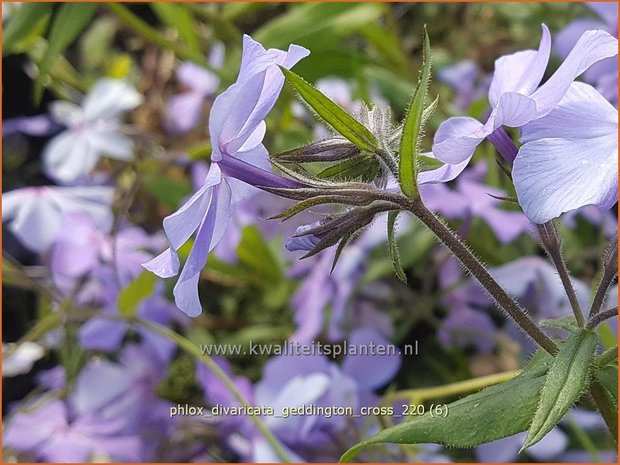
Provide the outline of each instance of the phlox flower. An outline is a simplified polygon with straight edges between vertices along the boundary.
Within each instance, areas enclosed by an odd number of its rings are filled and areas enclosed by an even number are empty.
[[[515,160],[512,174],[518,200],[526,215],[535,223],[543,223],[564,213],[588,205],[595,205],[602,210],[608,210],[616,204],[618,199],[618,114],[616,109],[590,85],[575,82],[570,87],[558,105],[546,116],[524,126],[521,131],[522,145]]]
[[[573,81],[592,65],[606,58],[616,56],[618,52],[617,39],[602,30],[588,31],[582,35],[559,68],[543,85],[539,87],[548,63],[551,47],[551,38],[548,28],[543,24],[541,41],[537,51],[527,50],[501,57],[495,63],[495,70],[489,91],[489,99],[492,110],[487,120],[484,124],[471,117],[453,117],[442,123],[435,135],[432,153],[440,160],[449,164],[465,164],[472,156],[477,146],[488,136],[491,141],[502,136],[502,126],[519,127],[550,113],[562,99]],[[515,153],[502,153],[512,163]]]
[[[50,108],[51,116],[54,121],[67,127],[67,129],[54,137],[44,149],[43,160],[47,173],[56,180],[63,182],[71,182],[90,173],[95,167],[99,159],[103,155],[126,161],[132,157],[133,143],[129,137],[119,132],[123,113],[136,107],[141,103],[142,97],[131,85],[123,81],[106,78],[98,81],[84,99],[80,106],[64,101],[53,102]]]
[[[205,99],[215,93],[220,82],[219,77],[211,71],[191,62],[183,62],[177,70],[176,77],[186,90],[172,97],[167,104],[166,121],[166,129],[172,133],[185,133],[199,125]],[[220,43],[214,44],[209,57],[209,63],[215,68],[221,68],[224,61],[224,46]]]
[[[9,228],[25,246],[34,251],[42,253],[47,251],[62,232],[63,223],[67,214],[76,213],[87,215],[99,229],[109,230],[113,221],[113,217],[110,205],[113,197],[113,188],[103,186],[75,187],[40,186],[24,188],[2,193],[2,220],[10,222]]]
[[[221,239],[237,202],[248,195],[251,186],[298,187],[299,183],[287,180],[271,173],[266,149],[262,144],[266,126],[264,120],[275,103],[284,83],[284,77],[277,65],[289,68],[310,53],[305,48],[292,45],[287,52],[275,49],[266,50],[259,44],[246,35],[244,39],[243,53],[239,75],[236,82],[215,99],[210,115],[209,128],[212,145],[211,165],[202,187],[176,212],[164,219],[164,228],[170,247],[159,256],[143,265],[160,277],[170,277],[179,273],[180,263],[177,250],[195,233],[194,244],[174,289],[175,302],[180,309],[190,316],[197,316],[202,310],[197,289],[200,271],[204,267],[209,253]]]

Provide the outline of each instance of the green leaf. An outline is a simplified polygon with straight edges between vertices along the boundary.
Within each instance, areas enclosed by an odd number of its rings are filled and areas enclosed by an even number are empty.
[[[55,16],[52,23],[48,41],[48,47],[40,63],[38,63],[39,73],[35,82],[35,101],[39,102],[42,96],[43,90],[42,82],[54,62],[63,52],[78,36],[84,29],[93,17],[98,6],[98,3],[67,3],[61,5],[58,12]]]
[[[523,448],[524,449],[537,443],[556,425],[579,398],[587,387],[588,383],[588,375],[597,342],[596,334],[587,330],[582,330],[571,335],[562,345],[549,371],[541,394],[539,403],[531,423]]]
[[[237,252],[240,262],[251,269],[262,277],[274,283],[281,280],[281,268],[270,248],[264,240],[259,230],[254,226],[249,226],[244,228],[241,240],[237,248]]]
[[[287,80],[299,94],[302,99],[325,121],[344,137],[361,149],[370,152],[375,152],[378,148],[378,143],[374,135],[365,127],[351,116],[342,108],[327,97],[321,92],[295,73],[282,67],[280,67]]]
[[[192,187],[190,183],[184,180],[176,179],[164,174],[156,173],[158,174],[150,174],[145,176],[143,183],[145,187],[154,197],[168,208],[173,210],[178,208],[186,197],[192,193]]]
[[[397,276],[402,282],[407,283],[407,278],[401,264],[400,255],[399,253],[395,235],[395,225],[398,214],[398,212],[391,211],[388,215],[388,245],[390,256],[392,262],[393,268]]]
[[[600,383],[611,395],[617,406],[618,402],[618,365],[608,365],[596,371],[595,375],[597,379]]]
[[[431,171],[441,167],[445,164],[435,158],[423,155],[418,155],[418,160],[419,164],[418,168],[419,172]]]
[[[138,305],[144,300],[152,295],[155,289],[158,280],[157,276],[150,272],[145,270],[124,289],[119,296],[118,305],[120,314],[126,317],[133,317],[137,310]]]
[[[447,405],[447,417],[428,412],[411,420],[383,430],[373,437],[350,448],[341,458],[340,462],[348,462],[363,449],[373,444],[386,443],[406,444],[429,443],[437,443],[452,447],[468,448],[507,437],[526,430],[534,413],[550,362],[550,356],[540,353],[533,358],[529,366],[519,375],[507,382],[485,388],[477,393],[468,396]]]
[[[192,15],[186,7],[186,5],[174,3],[159,2],[155,2],[150,4],[160,20],[168,26],[177,31],[179,35],[191,51],[199,54],[201,50],[199,37],[196,32],[196,27]]]
[[[399,179],[402,191],[406,195],[410,197],[415,197],[419,196],[417,185],[418,163],[418,152],[423,125],[424,103],[430,80],[431,68],[431,53],[429,36],[425,29],[424,38],[424,54],[423,63],[417,88],[412,97],[405,119],[403,126],[400,148],[399,167]]]
[[[23,3],[19,9],[12,14],[3,33],[3,56],[13,51],[17,43],[29,35],[39,22],[51,12],[53,5],[52,3]]]
[[[375,160],[371,158],[360,156],[355,157],[331,166],[318,173],[316,176],[321,179],[326,179],[335,178],[345,180],[351,180],[360,178],[364,181],[368,182],[372,180],[376,177],[377,169],[377,164]]]
[[[539,324],[544,327],[555,328],[564,330],[572,333],[580,329],[577,324],[574,316],[568,316],[563,318],[551,319],[545,319],[540,321]]]

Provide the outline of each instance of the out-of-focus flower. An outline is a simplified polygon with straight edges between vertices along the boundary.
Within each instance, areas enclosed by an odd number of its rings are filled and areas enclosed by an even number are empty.
[[[494,336],[497,332],[497,328],[492,319],[484,310],[489,304],[488,298],[480,287],[468,285],[460,265],[455,258],[449,257],[439,269],[438,278],[440,289],[448,291],[446,295],[441,299],[441,304],[448,308],[448,314],[442,321],[438,334],[439,341],[445,346],[457,346],[463,348],[469,346],[474,346],[482,353],[492,352],[496,345]]]
[[[275,415],[265,419],[266,425],[284,444],[295,459],[302,460],[301,456],[323,461],[336,459],[344,451],[334,446],[333,436],[347,434],[343,439],[347,442],[352,441],[350,418],[343,416],[305,415],[282,418],[282,409],[309,406],[328,407],[332,406],[351,407],[356,414],[362,406],[375,405],[379,398],[372,392],[391,380],[400,367],[400,356],[388,348],[389,342],[373,330],[366,329],[352,332],[348,344],[366,348],[373,344],[384,347],[391,355],[376,355],[369,352],[363,355],[359,352],[355,355],[350,353],[345,356],[341,366],[329,361],[324,355],[281,355],[270,359],[265,366],[262,378],[251,392],[251,385],[243,378],[235,378],[235,384],[257,406],[273,407]],[[218,380],[207,369],[200,369],[199,378],[209,400],[224,405],[238,405]],[[261,435],[251,429],[253,433],[244,439],[249,442],[245,459],[257,462],[272,462],[280,460]],[[220,361],[224,367],[228,364]]]
[[[585,4],[597,14],[602,21],[586,18],[581,18],[574,21],[561,30],[556,36],[554,48],[560,57],[565,58],[581,35],[587,30],[602,29],[617,37],[618,31],[618,5],[614,2],[590,2]],[[597,86],[597,90],[607,99],[617,106],[618,99],[618,61],[610,58],[594,65],[584,73],[584,79],[588,82]]]
[[[67,127],[67,129],[52,139],[44,150],[43,159],[47,173],[55,179],[62,182],[71,182],[90,173],[95,167],[99,159],[103,155],[122,160],[131,159],[133,151],[133,141],[127,136],[119,132],[123,113],[136,107],[141,103],[142,97],[128,82],[111,79],[102,79],[95,84],[80,106],[64,101],[53,102],[50,109],[53,120]]]
[[[481,78],[479,69],[476,63],[472,60],[467,59],[442,69],[438,73],[438,80],[447,84],[456,92],[455,98],[452,104],[458,109],[462,111],[466,110],[473,102],[483,97],[488,89],[489,84],[485,78]]]
[[[522,145],[515,160],[512,174],[519,202],[527,216],[535,223],[543,223],[559,216],[563,213],[587,205],[594,205],[603,210],[611,209],[618,201],[618,111],[590,85],[575,82],[570,87],[558,105],[546,116],[523,126],[521,138]]]
[[[121,433],[122,423],[117,420],[105,420],[95,415],[76,415],[70,405],[59,400],[53,400],[36,409],[17,413],[7,425],[4,438],[4,446],[19,451],[27,451],[35,454],[38,459],[48,462],[88,462],[95,456],[121,461],[141,461],[140,440],[136,435],[126,435]]]
[[[64,230],[71,231],[71,234],[62,235],[55,243],[52,249],[50,267],[54,276],[60,280],[64,277],[74,279],[82,277],[101,266],[110,266],[115,269],[122,284],[126,285],[142,271],[141,264],[153,256],[151,252],[160,249],[163,244],[163,238],[158,236],[149,236],[140,227],[132,226],[121,228],[112,238],[109,231],[100,229],[91,218],[82,213],[68,215],[63,225]]]
[[[113,188],[101,186],[83,187],[67,187],[44,186],[24,188],[2,193],[2,216],[3,222],[10,221],[10,229],[26,247],[37,252],[47,252],[61,232],[64,220],[69,213],[79,213],[89,216],[97,227],[103,230],[109,230],[113,220],[111,205],[113,194]]]
[[[183,62],[177,70],[176,76],[178,80],[186,90],[172,97],[168,103],[166,115],[166,129],[171,133],[185,133],[199,125],[205,99],[215,94],[220,81],[219,77],[211,71],[191,62]],[[222,67],[224,59],[224,46],[220,43],[215,43],[212,48],[208,61],[216,69]]]
[[[27,341],[21,344],[14,350],[12,344],[3,344],[2,347],[3,358],[2,363],[2,377],[11,377],[27,373],[31,370],[35,362],[43,357],[45,353],[45,348],[36,343]]]
[[[467,223],[474,217],[482,218],[493,231],[500,242],[505,243],[511,242],[521,234],[528,232],[531,226],[529,221],[521,212],[504,210],[499,207],[502,202],[499,198],[507,195],[503,190],[480,183],[487,171],[486,163],[482,162],[477,164],[474,168],[464,172],[457,180],[455,190],[440,183],[421,186],[421,194],[426,204],[432,209],[439,212],[448,219],[460,219]]]
[[[43,136],[51,134],[59,130],[61,126],[55,123],[46,115],[38,115],[36,116],[15,118],[2,121],[2,137],[4,138],[13,134],[18,133],[34,136]]]
[[[517,459],[519,451],[525,440],[527,433],[524,432],[476,447],[476,457],[481,462],[513,462]],[[542,462],[549,462],[558,457],[561,453],[565,451],[568,445],[568,438],[564,432],[559,428],[555,427],[539,442],[533,446],[528,448],[526,452],[528,456]]]
[[[262,144],[266,126],[264,120],[275,103],[284,83],[284,77],[277,65],[290,68],[309,53],[306,49],[292,45],[287,52],[275,49],[266,50],[246,34],[240,71],[237,82],[216,98],[212,108],[209,125],[213,151],[211,158],[212,163],[203,186],[178,211],[164,219],[164,229],[171,247],[143,266],[161,277],[170,277],[179,273],[180,265],[177,250],[196,232],[195,242],[174,289],[175,302],[180,309],[190,316],[197,316],[202,310],[198,294],[199,275],[206,262],[209,253],[219,242],[234,211],[235,204],[247,194],[253,185],[279,187],[296,187],[299,183],[289,181],[271,173],[266,149]]]
[[[551,45],[550,33],[544,24],[543,35],[538,51],[528,50],[501,57],[496,61],[493,79],[490,86],[489,97],[492,110],[485,125],[470,117],[459,117],[451,118],[444,122],[436,132],[433,147],[433,153],[439,160],[451,164],[462,164],[471,159],[476,148],[488,136],[491,141],[501,136],[502,126],[521,127],[530,122],[549,114],[561,100],[573,81],[592,65],[606,58],[616,56],[618,52],[617,40],[605,31],[597,30],[584,33],[558,69],[543,85],[539,87],[548,63]],[[515,153],[501,153],[512,164]]]

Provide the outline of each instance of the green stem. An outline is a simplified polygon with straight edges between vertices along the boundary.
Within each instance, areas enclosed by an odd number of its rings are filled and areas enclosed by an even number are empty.
[[[610,432],[613,439],[616,444],[618,440],[618,411],[616,406],[608,391],[597,381],[593,381],[590,386],[589,391]]]
[[[222,72],[210,65],[203,55],[194,52],[177,43],[171,41],[166,38],[156,29],[152,27],[135,14],[131,12],[131,10],[121,3],[113,3],[109,2],[105,4],[119,19],[148,41],[155,45],[171,50],[178,58],[192,61],[204,67],[219,76]]]
[[[138,318],[133,318],[132,321],[174,342],[180,348],[203,362],[217,377],[225,386],[242,406],[251,406],[229,377],[217,364],[210,356],[203,354],[199,347],[186,338],[166,327],[155,323]],[[280,459],[284,462],[292,462],[290,458],[278,440],[263,422],[259,416],[254,415],[250,415],[250,418]]]
[[[593,364],[597,367],[601,368],[617,360],[618,358],[618,345],[605,351],[594,359]]]
[[[474,276],[493,299],[497,302],[498,306],[508,314],[526,334],[530,336],[536,343],[553,356],[558,350],[557,345],[546,335],[517,303],[495,280],[488,271],[456,234],[451,231],[446,225],[425,206],[421,200],[408,202],[407,209],[413,214],[434,233],[437,237],[454,255],[458,259],[468,272]]]
[[[397,391],[389,394],[386,398],[386,402],[393,399],[406,398],[410,399],[411,403],[420,404],[427,400],[432,399],[442,398],[467,392],[476,391],[491,385],[498,384],[510,380],[519,374],[520,370],[499,373],[444,385],[430,388],[425,388]]]

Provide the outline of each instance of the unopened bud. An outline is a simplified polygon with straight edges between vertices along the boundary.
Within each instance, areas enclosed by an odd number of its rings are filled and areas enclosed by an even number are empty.
[[[616,275],[618,271],[618,240],[616,236],[612,240],[604,261],[605,273],[611,273],[612,276]]]
[[[552,220],[545,223],[538,225],[538,230],[540,235],[541,241],[545,249],[550,253],[555,253],[560,251],[561,245],[561,239],[556,227]]]
[[[345,139],[336,137],[313,143],[274,155],[273,157],[281,162],[307,163],[314,162],[332,162],[351,158],[360,154],[360,149]]]

